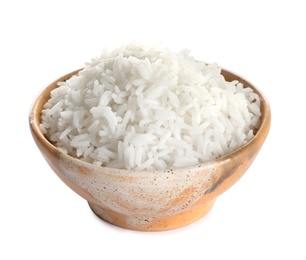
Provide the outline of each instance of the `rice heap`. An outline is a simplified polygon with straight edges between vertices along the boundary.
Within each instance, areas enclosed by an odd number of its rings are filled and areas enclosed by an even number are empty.
[[[66,81],[58,83],[58,87],[51,92],[51,97],[43,108],[41,128],[48,139],[62,151],[72,156],[97,165],[116,168],[141,170],[148,169],[161,169],[190,166],[218,158],[235,150],[254,138],[254,132],[259,123],[260,114],[260,98],[251,88],[245,88],[239,81],[227,82],[221,74],[221,68],[216,64],[208,64],[195,60],[186,49],[178,53],[155,46],[150,48],[136,44],[130,44],[110,52],[105,50],[102,55],[85,64],[84,69]]]

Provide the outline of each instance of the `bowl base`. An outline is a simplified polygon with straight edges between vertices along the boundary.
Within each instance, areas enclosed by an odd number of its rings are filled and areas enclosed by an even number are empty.
[[[207,212],[208,213],[213,206],[216,200],[212,200],[208,202],[195,208],[190,209],[173,215],[164,217],[147,224],[129,224],[139,222],[139,219],[126,216],[117,212],[115,212],[109,209],[102,208],[93,203],[89,202],[88,203],[92,211],[101,219],[107,222],[116,226],[131,230],[146,231],[161,231],[174,229],[182,227],[192,223],[204,216]]]

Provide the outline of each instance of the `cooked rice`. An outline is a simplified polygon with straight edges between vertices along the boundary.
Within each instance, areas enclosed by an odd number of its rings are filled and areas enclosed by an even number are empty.
[[[254,132],[259,123],[260,113],[260,100],[257,94],[250,88],[237,81],[227,82],[221,74],[221,68],[216,64],[208,64],[195,60],[186,49],[178,53],[157,47],[148,48],[137,44],[130,44],[110,52],[104,51],[102,55],[85,64],[84,69],[66,81],[58,83],[58,87],[51,92],[51,97],[44,107],[42,114],[41,130],[52,143],[62,151],[87,162],[102,166],[117,168],[142,170],[147,169],[161,169],[190,166],[218,158],[235,150],[250,141],[254,136]]]

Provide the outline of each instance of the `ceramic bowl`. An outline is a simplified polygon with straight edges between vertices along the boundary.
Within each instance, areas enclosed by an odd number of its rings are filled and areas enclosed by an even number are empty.
[[[103,167],[84,162],[63,153],[50,143],[40,130],[41,112],[43,106],[50,97],[50,91],[57,87],[57,82],[66,80],[79,71],[74,71],[58,79],[42,91],[35,100],[30,111],[29,122],[32,135],[39,149],[49,165],[65,184],[82,197],[88,201],[90,207],[95,214],[102,219],[117,226],[134,230],[151,231],[168,230],[184,226],[197,220],[207,213],[213,206],[217,197],[231,187],[246,171],[252,163],[262,146],[269,132],[271,117],[270,107],[264,95],[248,81],[224,69],[222,73],[227,81],[238,80],[247,87],[251,87],[259,96],[261,100],[261,122],[255,136],[250,142],[234,152],[215,160],[190,167],[177,169],[171,168],[166,170],[146,171],[138,171],[118,169]]]

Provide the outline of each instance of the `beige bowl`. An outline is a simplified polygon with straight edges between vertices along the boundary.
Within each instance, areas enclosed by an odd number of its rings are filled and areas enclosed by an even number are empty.
[[[32,135],[43,156],[56,174],[73,190],[82,197],[87,200],[92,211],[102,219],[117,226],[135,230],[151,231],[166,230],[181,227],[193,222],[203,216],[210,210],[218,196],[228,189],[244,174],[255,158],[266,138],[270,127],[271,115],[269,104],[261,92],[246,80],[223,69],[222,73],[227,81],[238,80],[247,87],[251,87],[260,96],[262,114],[259,128],[255,136],[250,142],[231,154],[222,157],[216,160],[190,167],[178,169],[173,168],[165,170],[147,171],[139,171],[116,169],[98,166],[84,162],[65,154],[60,151],[48,141],[41,131],[39,125],[41,121],[41,111],[44,105],[50,97],[50,91],[57,87],[57,82],[66,80],[78,72],[74,71],[60,78],[51,84],[37,97],[32,106],[29,119]]]

